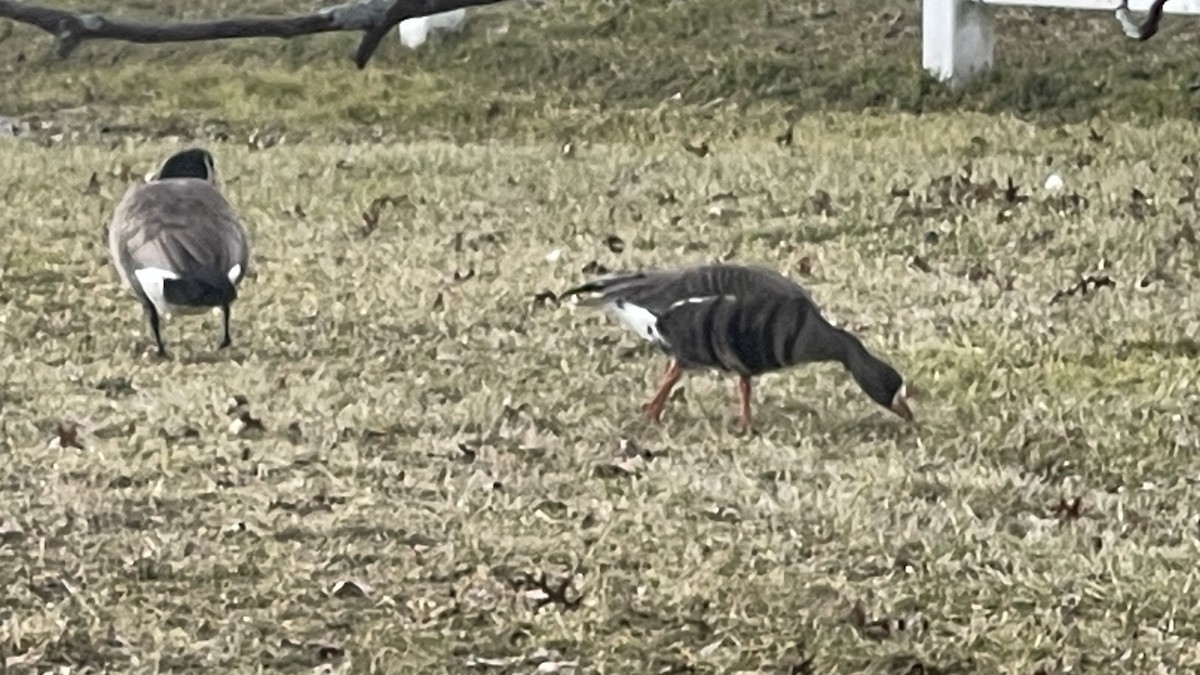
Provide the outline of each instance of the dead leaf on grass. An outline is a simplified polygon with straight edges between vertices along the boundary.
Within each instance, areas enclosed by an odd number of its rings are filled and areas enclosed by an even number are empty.
[[[528,572],[524,572],[516,576],[506,579],[507,583],[516,591],[533,602],[535,611],[547,605],[556,605],[567,611],[578,609],[585,594],[573,590],[574,574],[569,574],[556,583],[551,583],[545,572],[539,572],[535,575]]]
[[[1069,288],[1056,292],[1050,301],[1050,305],[1056,303],[1067,297],[1078,295],[1087,296],[1091,293],[1097,292],[1101,288],[1107,287],[1116,288],[1116,282],[1107,275],[1101,275],[1099,276],[1089,276],[1083,277],[1080,281]]]
[[[252,150],[262,150],[274,147],[285,142],[287,136],[279,130],[258,128],[252,131],[247,138],[247,147]]]
[[[49,446],[54,449],[59,449],[72,448],[81,450],[85,449],[79,436],[80,429],[78,423],[73,421],[63,421],[58,423],[54,436],[51,440]]]
[[[995,272],[989,267],[985,265],[977,263],[968,268],[966,275],[967,279],[972,282],[978,282],[995,276]]]
[[[1127,215],[1136,220],[1140,221],[1155,213],[1154,199],[1152,195],[1148,195],[1137,188],[1133,188],[1130,193],[1129,199],[1122,211]]]
[[[1082,498],[1077,496],[1069,501],[1064,498],[1060,498],[1058,503],[1053,507],[1053,513],[1062,521],[1078,520],[1081,516]]]
[[[698,157],[704,158],[710,154],[710,147],[707,140],[700,140],[699,142],[693,141],[685,141],[683,144],[683,148],[688,152]]]
[[[832,196],[826,190],[818,189],[808,200],[808,207],[810,212],[816,215],[831,216],[836,214]]]
[[[413,204],[406,194],[399,196],[383,196],[375,198],[362,213],[361,216],[363,223],[360,232],[364,238],[372,233],[378,228],[383,210],[384,206],[396,206],[404,204]]]
[[[302,443],[304,439],[303,433],[299,421],[293,420],[288,426],[286,430],[286,437],[288,441],[294,445],[298,445]]]
[[[612,272],[609,268],[595,260],[593,260],[582,267],[581,272],[585,275],[603,275]]]
[[[534,295],[532,303],[535,308],[548,306],[550,303],[558,304],[559,300],[557,296],[553,291],[547,290],[543,290]]]
[[[261,438],[265,432],[266,428],[261,419],[253,417],[248,410],[240,413],[231,423],[228,429],[229,433],[240,438]]]
[[[281,510],[290,513],[294,513],[301,516],[305,516],[315,513],[322,513],[333,512],[333,506],[344,504],[346,499],[342,497],[319,494],[314,497],[292,501],[281,499],[274,499],[269,503],[267,511]]]
[[[1020,194],[1020,186],[1014,184],[1013,178],[1009,175],[1003,195],[1005,201],[1011,204],[1023,203],[1029,201],[1029,196]]]
[[[25,530],[18,524],[12,521],[5,521],[0,527],[0,544],[5,545],[19,543],[27,537]]]
[[[798,261],[797,268],[797,274],[806,277],[811,277],[813,273],[813,263],[811,257],[805,256]]]
[[[643,447],[635,441],[631,439],[622,439],[618,449],[618,455],[625,459],[630,459],[639,458],[648,461],[666,454],[665,452],[655,452]]]
[[[642,462],[632,459],[625,460],[613,463],[602,463],[595,466],[593,470],[593,475],[598,478],[605,479],[611,479],[624,477],[635,476],[639,474]]]
[[[373,589],[369,584],[364,581],[356,579],[343,579],[335,582],[328,592],[331,597],[342,598],[367,598],[372,594]]]
[[[608,249],[614,253],[620,254],[624,251],[626,246],[624,240],[620,237],[614,234],[615,235],[610,235],[605,238],[604,242]]]
[[[912,255],[908,262],[909,266],[922,272],[927,273],[933,272],[933,269],[925,259],[918,255]]]
[[[711,505],[702,510],[702,514],[708,519],[717,522],[721,522],[734,524],[742,522],[742,517],[739,511],[734,507],[715,505]]]
[[[88,184],[83,191],[85,195],[99,195],[101,191],[101,182],[99,179],[97,172],[92,172]]]
[[[792,145],[794,140],[794,124],[789,124],[786,130],[775,138],[775,142],[782,147],[788,147]]]
[[[248,409],[249,405],[248,399],[245,395],[237,394],[228,399],[227,404],[226,414],[231,416]]]
[[[850,613],[849,621],[863,637],[878,641],[891,637],[897,633],[901,633],[912,630],[919,631],[927,630],[929,625],[928,619],[919,616],[914,618],[895,618],[889,617],[873,618],[869,617],[861,600],[856,602]]]
[[[132,383],[128,378],[121,376],[105,377],[94,385],[97,390],[103,391],[108,398],[119,398],[133,393],[136,391]]]

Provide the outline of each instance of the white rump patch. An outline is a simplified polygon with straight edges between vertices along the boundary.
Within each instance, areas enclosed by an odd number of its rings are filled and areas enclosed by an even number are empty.
[[[240,264],[235,264],[229,271],[227,275],[230,282],[236,284],[239,276],[241,273],[242,269]]]
[[[165,314],[170,310],[164,296],[164,281],[168,279],[174,280],[181,278],[176,274],[168,270],[150,267],[134,270],[134,275],[142,291],[154,306],[160,315]]]
[[[657,325],[658,318],[647,309],[622,301],[615,301],[604,306],[609,312],[625,325],[643,338],[660,345],[667,347],[667,343],[659,331]]]

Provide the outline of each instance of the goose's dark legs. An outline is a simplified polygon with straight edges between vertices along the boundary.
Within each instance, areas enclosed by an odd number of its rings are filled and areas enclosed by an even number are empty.
[[[659,421],[667,400],[673,388],[681,378],[682,373],[676,361],[671,359],[661,379],[659,388],[653,398],[642,406],[643,413],[649,419],[655,422]]]
[[[231,347],[232,343],[230,329],[230,317],[231,309],[229,304],[225,304],[221,306],[223,318],[223,338],[218,347],[220,349]]]
[[[156,343],[159,357],[164,359],[168,357],[161,335],[160,328],[160,318],[152,303],[146,302],[143,305],[144,312],[152,334]]]
[[[742,432],[748,433],[751,429],[752,425],[751,402],[752,383],[750,378],[746,376],[739,376],[736,385],[739,404],[739,420]]]

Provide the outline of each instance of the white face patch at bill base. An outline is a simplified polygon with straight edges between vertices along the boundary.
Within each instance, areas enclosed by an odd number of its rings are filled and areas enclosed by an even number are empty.
[[[236,284],[241,273],[242,269],[240,264],[235,264],[229,271],[227,275],[230,282]]]
[[[906,383],[902,383],[901,387],[897,391],[893,396],[892,405],[893,408],[902,405],[909,410],[910,413],[913,413],[911,400],[908,397],[908,389]]]
[[[178,275],[170,271],[152,267],[147,267],[134,270],[134,275],[141,289],[160,315],[165,314],[171,310],[164,296],[164,281],[168,279],[174,280],[179,279]]]
[[[606,310],[625,325],[643,338],[660,345],[667,346],[666,342],[659,331],[657,325],[658,317],[646,309],[621,300],[605,305]]]

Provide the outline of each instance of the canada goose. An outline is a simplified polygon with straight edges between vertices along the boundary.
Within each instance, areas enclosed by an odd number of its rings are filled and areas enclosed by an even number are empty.
[[[712,368],[736,374],[742,431],[751,429],[751,377],[807,362],[837,361],[844,364],[856,382],[871,399],[908,421],[914,418],[907,402],[910,388],[895,369],[869,352],[857,337],[828,323],[805,289],[779,273],[764,268],[731,264],[710,264],[669,271],[650,271],[606,276],[566,291],[559,297],[596,292],[600,297],[580,301],[585,305],[599,305],[645,339],[657,345],[671,358],[655,395],[641,407],[647,418],[658,422],[670,392],[686,369]]]
[[[220,349],[232,345],[230,330],[230,305],[237,297],[237,286],[247,273],[249,249],[245,230],[234,212],[215,184],[215,167],[212,155],[202,148],[190,148],[170,156],[150,182],[129,187],[117,206],[108,229],[110,255],[123,283],[141,302],[161,358],[167,355],[160,331],[160,318],[167,313],[197,314],[213,307],[221,307],[224,327]]]

